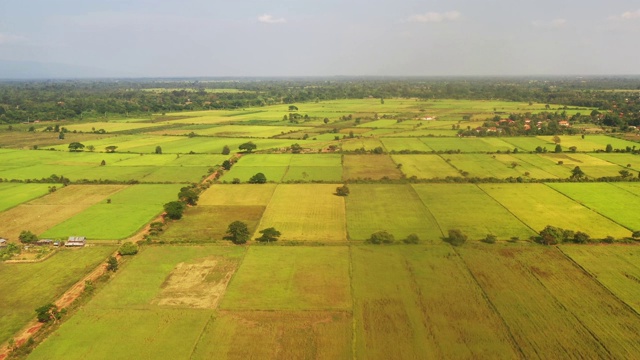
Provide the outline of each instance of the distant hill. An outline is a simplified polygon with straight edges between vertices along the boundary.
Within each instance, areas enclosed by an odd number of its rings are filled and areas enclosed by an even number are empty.
[[[0,79],[50,79],[73,78],[100,78],[120,76],[124,74],[118,74],[102,69],[82,66],[54,63],[45,63],[26,61],[18,61],[0,60]]]

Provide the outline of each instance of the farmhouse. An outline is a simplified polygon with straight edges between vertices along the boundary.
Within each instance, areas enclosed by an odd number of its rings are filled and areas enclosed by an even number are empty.
[[[65,246],[70,247],[81,247],[85,246],[86,242],[86,238],[82,236],[70,236],[65,244]]]
[[[0,238],[0,247],[6,247],[7,245],[7,240],[3,238]]]
[[[36,242],[36,245],[49,245],[53,244],[53,240],[49,239],[41,239]]]

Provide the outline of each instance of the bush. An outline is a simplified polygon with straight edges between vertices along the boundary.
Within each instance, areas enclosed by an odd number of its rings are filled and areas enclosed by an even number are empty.
[[[38,241],[38,237],[33,233],[30,231],[24,230],[20,233],[19,238],[20,242],[21,242],[25,244],[29,244],[34,243]]]
[[[124,256],[137,254],[139,250],[137,245],[131,242],[126,242],[121,245],[121,246],[118,251],[120,255]]]
[[[414,233],[409,235],[404,239],[401,241],[406,244],[419,244],[420,242],[420,240],[417,234]]]
[[[481,241],[485,243],[492,244],[496,242],[497,238],[495,235],[491,234],[487,234],[487,236],[481,240]]]
[[[267,182],[266,176],[262,173],[258,173],[256,174],[250,178],[248,182],[254,184],[262,184]]]
[[[336,188],[336,195],[341,196],[347,196],[350,194],[350,190],[346,184],[344,185]]]
[[[177,220],[181,218],[186,206],[185,204],[179,201],[174,201],[167,203],[164,205],[164,209],[168,218],[172,219]]]
[[[54,320],[58,320],[61,316],[59,311],[56,305],[50,303],[40,307],[34,310],[37,314],[37,318],[39,322],[45,323]]]
[[[366,243],[377,244],[391,244],[395,242],[395,239],[393,235],[386,231],[380,231],[373,233],[370,237],[370,238],[365,241]]]
[[[444,241],[454,246],[458,246],[463,245],[466,241],[468,237],[468,236],[458,229],[452,229],[448,230],[448,237],[445,238]]]

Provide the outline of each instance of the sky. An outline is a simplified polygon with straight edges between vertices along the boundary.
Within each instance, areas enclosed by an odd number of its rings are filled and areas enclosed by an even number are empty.
[[[640,75],[640,2],[625,0],[364,0],[104,0],[2,0],[0,7],[0,61],[53,63],[97,69],[111,75],[137,77],[262,76],[483,76],[506,75]]]

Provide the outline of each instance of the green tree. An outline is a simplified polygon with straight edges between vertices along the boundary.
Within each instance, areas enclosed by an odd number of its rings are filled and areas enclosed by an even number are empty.
[[[408,244],[419,244],[420,242],[420,240],[417,234],[413,233],[409,235],[404,239],[402,241],[403,243]]]
[[[552,140],[555,144],[559,144],[561,143],[561,139],[558,135],[554,135],[552,139]]]
[[[161,146],[156,146],[155,149],[155,154],[162,154],[162,150]]]
[[[295,143],[290,146],[291,152],[296,154],[301,153],[301,152],[303,148],[297,143]]]
[[[330,120],[329,119],[325,117],[323,121],[325,123],[323,124],[328,124]]]
[[[65,133],[61,131],[60,133],[59,131],[58,139],[62,139],[61,140],[65,139]]]
[[[19,235],[19,239],[21,243],[28,244],[34,243],[38,241],[38,237],[33,233],[32,232],[27,230],[23,230]]]
[[[60,312],[55,304],[50,303],[35,309],[37,316],[38,321],[42,323],[46,323],[53,320],[55,322],[61,318]]]
[[[638,231],[634,231],[632,234],[632,237],[635,239],[640,238],[640,230],[636,230]]]
[[[239,221],[235,221],[230,223],[227,230],[226,235],[224,239],[232,241],[235,244],[245,244],[249,239],[251,235],[249,231],[248,227],[245,222]]]
[[[547,225],[539,234],[537,241],[542,244],[547,245],[554,245],[563,242],[565,239],[565,233],[563,229],[559,228],[549,225]]]
[[[228,145],[224,145],[222,150],[222,154],[225,155],[229,155],[230,153],[230,147]]]
[[[252,184],[263,184],[267,182],[266,176],[262,173],[257,173],[250,178],[248,182]]]
[[[189,205],[194,206],[196,205],[199,198],[198,192],[192,187],[182,187],[179,193],[178,194],[178,198],[183,202]]]
[[[336,188],[336,195],[341,196],[347,196],[350,194],[350,190],[348,186],[346,184],[342,186]]]
[[[105,151],[108,153],[114,153],[115,151],[118,147],[119,146],[114,146],[113,145],[105,147]]]
[[[487,234],[485,238],[480,241],[490,244],[496,243],[495,242],[497,241],[497,237],[495,235],[491,234]]]
[[[560,144],[556,144],[554,152],[557,153],[562,153],[563,151],[562,146]]]
[[[133,255],[137,254],[139,250],[137,245],[132,242],[124,242],[120,247],[118,251],[119,254],[123,256],[132,255]]]
[[[454,246],[458,246],[463,245],[466,241],[468,237],[468,236],[458,229],[452,229],[448,230],[448,236],[444,240],[450,244]]]
[[[173,201],[168,203],[164,204],[164,209],[166,213],[167,217],[171,218],[169,219],[177,220],[181,218],[186,207],[186,206],[183,202],[179,201]]]
[[[248,152],[246,153],[250,153],[257,148],[257,145],[252,142],[248,142],[240,145],[239,144],[239,149]]]
[[[579,180],[586,177],[586,174],[581,170],[579,166],[576,166],[571,172],[570,180],[571,179]]]
[[[582,244],[586,243],[590,241],[590,236],[587,234],[579,231],[575,233],[573,237],[573,242]]]
[[[107,271],[116,272],[118,269],[118,265],[119,265],[117,260],[118,259],[113,256],[110,256],[107,261],[107,268],[106,266]]]
[[[68,146],[68,147],[71,152],[77,152],[82,150],[85,146],[85,145],[79,142],[71,142]]]
[[[89,152],[94,152],[95,150],[95,146],[93,145],[88,145],[87,148],[87,150],[91,151]]]
[[[372,234],[369,238],[365,240],[366,243],[377,244],[375,245],[382,244],[391,244],[395,242],[395,238],[392,234],[388,232],[383,230],[384,231],[379,231]]]
[[[611,153],[613,150],[613,148],[611,144],[607,144],[605,150],[607,153]]]
[[[262,229],[259,233],[263,234],[255,240],[257,241],[270,243],[268,242],[274,242],[278,240],[278,239],[281,235],[282,234],[273,227]]]
[[[297,111],[299,110],[297,106],[293,105],[291,105],[288,107],[289,111]]]
[[[232,166],[232,164],[229,160],[225,160],[221,165],[223,169],[228,170],[230,170]]]

